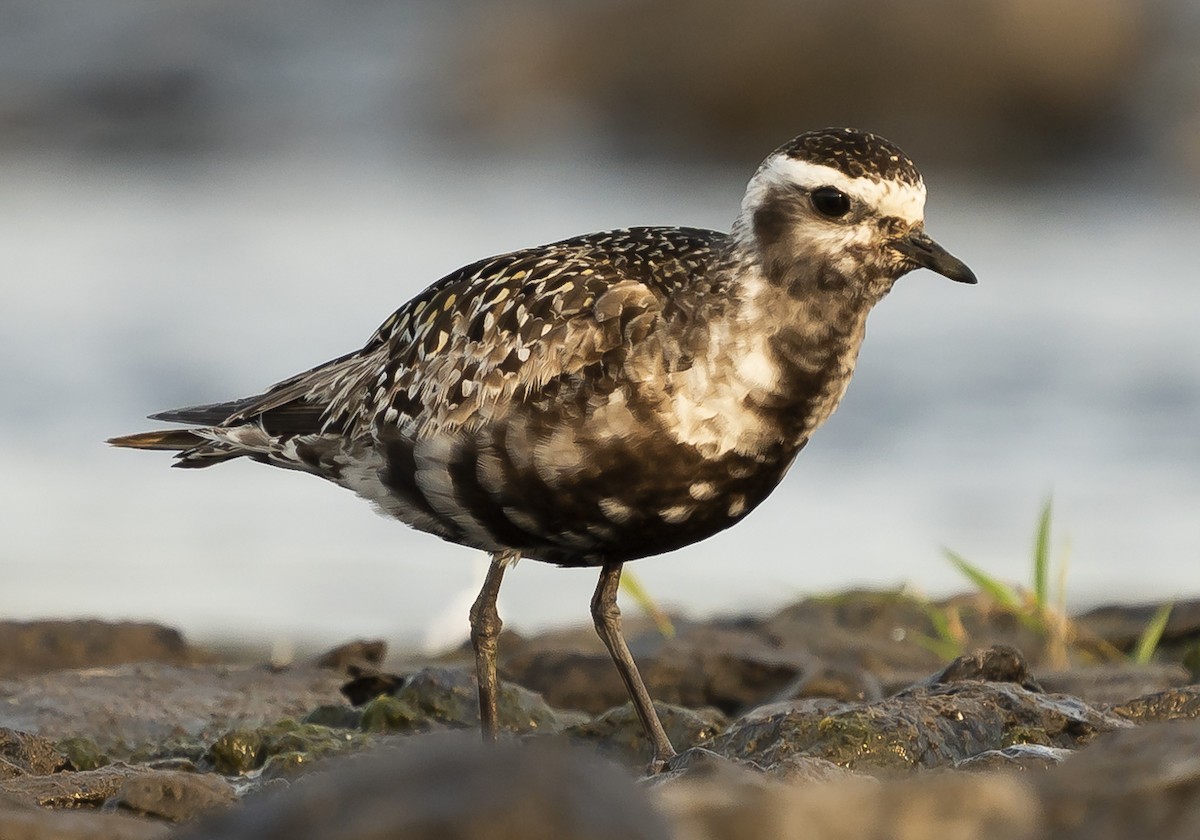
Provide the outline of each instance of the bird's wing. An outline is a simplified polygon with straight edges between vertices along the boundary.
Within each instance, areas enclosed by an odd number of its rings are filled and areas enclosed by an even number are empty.
[[[635,228],[581,237],[480,261],[443,278],[389,317],[358,354],[343,361],[344,369],[310,373],[308,383],[329,396],[323,428],[340,432],[386,427],[414,435],[485,425],[505,404],[539,394],[548,383],[589,370],[599,376],[604,365],[620,364],[620,351],[635,346],[653,330],[674,285],[686,283],[716,251],[720,234],[669,228]],[[304,377],[287,387],[303,390]],[[265,404],[277,407],[282,393]]]
[[[336,438],[369,436],[382,429],[411,439],[439,432],[482,427],[514,401],[534,398],[552,382],[576,375],[602,376],[621,365],[624,352],[640,343],[654,328],[675,287],[687,284],[718,255],[725,235],[709,231],[671,228],[633,228],[580,237],[482,260],[440,279],[391,315],[361,349],[284,380],[262,394],[228,402],[163,412],[154,418],[205,426],[195,432],[204,443],[181,454],[181,466],[199,466],[244,454],[268,453],[276,461],[281,444],[302,437]],[[138,435],[114,441],[120,445],[148,446]]]

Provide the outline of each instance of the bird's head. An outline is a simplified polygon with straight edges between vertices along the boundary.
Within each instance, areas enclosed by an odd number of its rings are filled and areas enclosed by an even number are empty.
[[[839,290],[873,302],[884,295],[898,277],[922,266],[961,283],[976,283],[973,272],[924,233],[925,185],[913,162],[896,146],[884,138],[857,130],[836,128],[806,132],[770,154],[750,181],[734,231],[740,246],[749,249],[760,262],[768,279],[797,295]]]

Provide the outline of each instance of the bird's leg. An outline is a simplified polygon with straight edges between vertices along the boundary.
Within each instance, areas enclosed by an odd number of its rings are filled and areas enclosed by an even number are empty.
[[[471,640],[475,655],[478,686],[479,708],[482,736],[485,742],[497,740],[498,725],[497,698],[498,689],[497,668],[497,641],[502,625],[497,608],[497,599],[508,556],[499,552],[493,555],[483,586],[470,611]]]
[[[654,750],[649,769],[650,774],[661,772],[676,754],[659,719],[648,691],[639,673],[621,631],[620,611],[617,604],[617,598],[622,566],[621,562],[604,564],[591,604],[592,617],[598,634],[608,650],[625,685],[646,736]]]

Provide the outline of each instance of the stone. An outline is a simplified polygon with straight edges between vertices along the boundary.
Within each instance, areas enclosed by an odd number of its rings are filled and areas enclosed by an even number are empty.
[[[214,774],[202,774],[173,771],[155,771],[128,779],[110,804],[144,815],[161,818],[173,822],[180,822],[192,819],[207,811],[228,806],[238,799],[234,789],[227,781]]]
[[[1016,684],[967,681],[927,687],[915,687],[875,703],[839,703],[815,705],[734,722],[707,747],[726,756],[750,760],[765,768],[793,755],[815,756],[854,770],[884,775],[945,766],[985,751],[1026,742],[1066,748],[1078,748],[1100,733],[1129,726],[1127,720],[1069,698],[1028,691]]]
[[[1096,607],[1072,619],[1082,629],[1127,653],[1133,650],[1161,605],[1156,603],[1136,605],[1116,604]],[[1200,599],[1178,600],[1172,604],[1171,612],[1160,639],[1160,647],[1169,646],[1200,639]]]
[[[799,699],[816,698],[850,701],[869,701],[881,699],[884,695],[880,682],[873,674],[863,668],[831,665],[815,662],[812,667],[807,667],[793,683],[775,694],[776,702]]]
[[[159,624],[131,622],[111,622],[96,620],[45,620],[41,621],[0,621],[0,679],[71,669],[107,667],[134,662],[165,662],[179,665],[207,661],[207,654],[188,645],[179,631]]]
[[[651,789],[657,803],[672,823],[676,840],[755,840],[793,837],[811,840],[873,840],[877,838],[934,838],[941,840],[1039,840],[1040,809],[1031,790],[1020,777],[955,773],[940,773],[883,783],[873,779],[855,778],[820,784],[787,784],[746,774],[721,773],[710,778],[686,779]]]
[[[1092,704],[1103,705],[1120,704],[1149,694],[1187,685],[1192,678],[1186,668],[1178,664],[1156,663],[1141,665],[1131,662],[1107,664],[1039,674],[1039,678],[1046,691],[1071,695]]]
[[[1138,722],[1158,721],[1195,718],[1200,717],[1200,684],[1178,688],[1174,688],[1140,697],[1113,707],[1110,711],[1124,718]]]
[[[67,758],[50,739],[7,728],[0,728],[0,779],[11,778],[23,775],[44,775],[68,768]]]
[[[331,669],[343,673],[348,673],[351,668],[378,667],[383,661],[387,652],[387,643],[382,640],[369,640],[359,639],[338,646],[316,657],[315,664],[319,667]]]
[[[0,725],[58,740],[81,735],[90,738],[98,751],[116,759],[146,759],[176,755],[199,758],[208,744],[235,725],[252,727],[303,715],[316,706],[342,702],[339,690],[343,677],[332,671],[309,665],[277,670],[262,666],[224,665],[183,666],[157,663],[143,663],[79,671],[63,671],[30,676],[17,681],[0,682]]]
[[[542,740],[529,745],[503,741],[495,745],[482,745],[476,734],[436,733],[405,738],[392,747],[327,762],[281,791],[253,794],[237,807],[203,820],[173,840],[365,840],[369,838],[402,837],[406,840],[443,840],[452,836],[477,840],[528,840],[542,837],[557,840],[670,840],[671,835],[663,818],[652,808],[646,795],[623,772],[585,751]]]
[[[129,780],[153,772],[147,768],[122,764],[113,764],[94,770],[70,772],[59,772],[47,775],[29,775],[0,782],[0,794],[6,794],[33,805],[52,808],[68,808],[99,807],[112,797],[116,796]]]
[[[228,775],[246,774],[261,767],[272,757],[284,754],[301,754],[311,760],[353,750],[367,748],[374,740],[366,733],[311,724],[303,724],[290,719],[284,719],[268,726],[235,729],[225,733],[213,743],[208,752],[208,759],[218,772]]]
[[[774,763],[766,772],[769,776],[793,784],[802,784],[821,783],[851,778],[874,779],[864,774],[860,774],[838,765],[828,760],[813,756],[793,755]]]
[[[960,760],[953,764],[955,769],[982,772],[1041,769],[1057,766],[1073,754],[1072,750],[1035,744],[1022,743],[998,749],[988,750]]]
[[[421,732],[440,728],[477,727],[479,723],[477,682],[472,668],[435,666],[423,668],[398,680],[398,685],[391,693],[376,698],[363,707],[361,725],[366,732]],[[541,732],[554,733],[579,722],[587,716],[555,710],[537,693],[503,680],[498,693],[498,723],[501,730],[518,734]]]
[[[62,752],[70,763],[71,767],[77,770],[89,770],[96,769],[111,763],[110,758],[97,746],[93,740],[84,736],[73,736],[59,740],[56,745],[57,749]]]
[[[988,648],[958,657],[940,671],[921,683],[928,686],[941,685],[965,681],[1005,682],[1017,684],[1029,691],[1040,692],[1045,689],[1030,675],[1028,664],[1020,651],[1008,645],[994,645]]]
[[[169,825],[116,813],[107,813],[91,810],[52,811],[0,793],[0,837],[4,840],[163,840],[170,832]]]
[[[625,634],[652,696],[661,702],[693,708],[713,706],[728,714],[775,696],[795,682],[812,658],[805,653],[781,651],[750,625],[719,621],[706,624],[679,623],[676,637],[667,640],[651,626],[632,622]],[[626,702],[629,696],[607,652],[589,639],[581,645],[583,631],[572,629],[534,640],[519,640],[507,654],[501,639],[501,675],[541,693],[555,708],[580,710],[595,715]]]
[[[1175,720],[1109,733],[1097,738],[1092,746],[1076,754],[1042,778],[1038,793],[1047,821],[1045,836],[1057,840],[1126,840],[1130,838],[1153,838],[1157,840],[1196,840],[1200,832],[1200,720]]]
[[[326,704],[318,707],[310,711],[301,718],[300,723],[310,723],[333,728],[354,729],[360,728],[363,715],[362,710],[343,704]]]
[[[574,740],[592,742],[603,754],[632,768],[644,768],[652,757],[652,751],[631,703],[627,703],[590,720],[567,728],[564,733]],[[655,708],[669,738],[677,750],[686,751],[691,747],[707,744],[727,725],[727,718],[716,709],[692,710],[655,701]]]

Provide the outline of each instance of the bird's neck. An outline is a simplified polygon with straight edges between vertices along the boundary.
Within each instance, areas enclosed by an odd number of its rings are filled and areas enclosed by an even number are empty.
[[[673,408],[679,425],[680,439],[695,445],[704,453],[714,456],[727,454],[794,453],[832,413],[843,396],[854,369],[871,303],[860,297],[771,279],[755,261],[740,261],[726,267],[727,305],[702,325],[704,335],[688,369],[673,373]]]
[[[747,335],[756,332],[771,364],[773,383],[766,394],[749,396],[760,410],[774,416],[791,438],[803,441],[830,416],[840,401],[850,380],[865,333],[867,315],[873,302],[840,290],[823,289],[796,283],[782,283],[759,272],[749,271],[742,277],[736,318]]]

